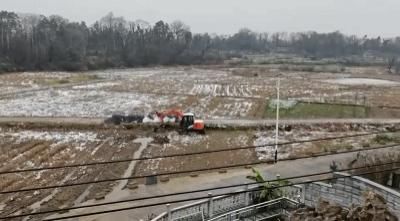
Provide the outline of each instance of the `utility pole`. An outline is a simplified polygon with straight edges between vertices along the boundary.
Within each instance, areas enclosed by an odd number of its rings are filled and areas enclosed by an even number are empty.
[[[276,112],[276,126],[275,143],[275,154],[274,159],[276,164],[278,160],[278,145],[279,127],[279,115],[280,97],[280,79],[278,76],[277,85],[277,95]]]

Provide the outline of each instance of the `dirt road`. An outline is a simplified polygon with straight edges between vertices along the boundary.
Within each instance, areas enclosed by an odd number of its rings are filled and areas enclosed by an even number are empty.
[[[279,123],[283,125],[302,125],[325,124],[330,124],[334,123],[341,124],[396,124],[400,123],[400,118],[386,119],[362,119],[356,118],[354,119],[288,119],[280,120]],[[229,126],[266,126],[275,125],[276,122],[275,119],[246,120],[242,119],[220,119],[216,120],[206,120],[206,125],[210,126],[214,125]]]
[[[53,126],[68,125],[80,127],[85,126],[89,126],[93,127],[102,126],[104,122],[104,118],[89,118],[67,117],[0,117],[0,126],[5,125],[13,125],[28,124],[33,127],[36,125],[41,126],[46,125],[50,127]],[[303,125],[326,124],[373,124],[377,125],[384,124],[400,124],[400,118],[394,118],[392,119],[288,119],[280,120],[280,125]],[[205,120],[206,127],[250,127],[271,126],[275,125],[275,119],[260,119],[258,120],[254,119],[250,120],[242,119],[209,119],[211,120]]]

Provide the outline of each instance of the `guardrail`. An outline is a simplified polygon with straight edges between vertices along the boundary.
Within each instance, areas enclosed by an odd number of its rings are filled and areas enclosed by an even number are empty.
[[[257,186],[249,187],[247,185],[243,192],[243,189],[237,191],[242,191],[239,193],[235,193],[223,196],[213,197],[211,193],[209,193],[209,199],[202,200],[194,203],[171,209],[169,203],[167,206],[167,211],[161,214],[151,221],[185,221],[189,220],[194,221],[199,220],[210,219],[216,216],[233,211],[237,210],[241,208],[246,207],[254,203],[259,196],[262,190]],[[294,202],[303,202],[304,196],[303,192],[303,187],[298,185],[287,187],[281,188],[282,192],[282,197],[290,199]]]
[[[297,208],[298,202],[284,197],[269,201],[235,210],[208,220],[209,221],[222,221],[241,220],[245,218],[249,218],[253,220],[261,219],[265,220],[266,219],[283,216],[287,216],[293,210]]]
[[[364,178],[356,176],[352,177],[344,177],[350,174],[336,172],[333,176],[337,178],[332,184],[317,182],[301,185],[297,185],[280,188],[283,194],[281,198],[259,204],[254,205],[262,190],[258,186],[252,187],[246,186],[246,191],[238,190],[242,192],[217,197],[213,197],[209,193],[209,199],[207,199],[172,209],[167,204],[167,211],[152,219],[152,221],[201,221],[205,220],[216,221],[235,220],[235,217],[246,216],[250,216],[255,213],[259,214],[264,209],[271,214],[265,213],[265,217],[282,215],[289,216],[289,211],[285,209],[288,206],[301,203],[314,208],[320,198],[335,202],[344,207],[348,207],[352,204],[362,204],[362,192],[371,190],[379,194],[385,199],[390,210],[400,218],[400,193],[384,186]],[[283,204],[283,200],[289,204]]]

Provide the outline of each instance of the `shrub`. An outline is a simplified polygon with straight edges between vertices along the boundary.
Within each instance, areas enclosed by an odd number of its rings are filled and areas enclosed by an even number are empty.
[[[379,144],[386,144],[392,142],[400,142],[400,137],[392,135],[382,134],[380,134],[375,136],[374,141]]]

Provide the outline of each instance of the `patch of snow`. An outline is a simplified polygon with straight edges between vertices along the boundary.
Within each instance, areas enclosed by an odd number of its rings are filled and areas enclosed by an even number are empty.
[[[228,139],[227,144],[230,146],[247,146],[249,139],[249,137],[245,135],[241,135],[231,138]]]
[[[41,179],[41,176],[44,171],[40,171],[38,172],[37,173],[35,179],[37,180]]]
[[[139,68],[135,69],[114,69],[98,71],[95,72],[97,76],[99,76],[103,78],[114,79],[134,79],[154,76],[152,75],[162,74],[163,69],[151,68],[147,69],[143,68]]]
[[[208,139],[208,136],[201,135],[197,134],[185,135],[179,135],[178,133],[174,132],[173,132],[169,134],[168,137],[172,143],[179,144],[186,146],[197,144],[202,142]]]
[[[389,86],[400,85],[400,82],[391,81],[387,80],[378,79],[364,78],[340,78],[336,79],[324,80],[324,82],[331,83],[347,85],[363,85],[382,86]]]
[[[218,104],[217,107],[210,111],[209,112],[208,118],[217,119],[222,116],[225,117],[227,116],[232,117],[243,117],[248,116],[248,115],[252,109],[254,103],[245,99],[241,98],[231,98],[227,99],[224,99],[223,103]]]
[[[185,110],[185,112],[187,112],[196,113],[196,117],[202,119],[200,118],[208,117],[212,114],[207,111],[207,109],[210,104],[213,97],[209,96],[208,96],[198,99],[198,102],[195,103]],[[204,116],[202,115],[203,113],[204,115]],[[205,113],[210,113],[208,114]]]
[[[8,86],[0,86],[0,94],[4,94],[14,92],[21,90],[21,88],[20,87]]]
[[[38,201],[33,204],[29,206],[29,209],[31,209],[33,213],[39,210],[42,204],[43,204],[51,200],[60,190],[58,187],[57,189],[55,189],[47,196],[39,201]],[[62,184],[69,180],[72,176],[74,172],[72,172],[65,176],[65,178],[59,183]],[[24,221],[29,220],[30,217],[28,216],[23,219]]]
[[[275,140],[275,133],[273,132],[262,132],[260,131],[255,134],[257,138],[252,143],[256,146],[260,146],[255,149],[256,153],[257,156],[259,160],[273,160],[275,157],[275,144],[274,146]],[[286,158],[290,155],[289,154],[283,150],[282,146],[278,146],[278,159]],[[285,142],[285,140],[279,139],[278,143],[279,142]]]
[[[17,142],[22,142],[32,140],[36,140],[51,141],[56,142],[55,145],[71,143],[77,144],[76,148],[82,151],[85,147],[87,143],[92,142],[96,142],[100,141],[97,136],[97,133],[89,132],[78,132],[74,131],[66,132],[45,132],[35,131],[25,130],[27,131],[12,132],[0,133],[0,137],[4,137],[9,136],[16,138]]]
[[[0,115],[5,116],[59,116],[82,117],[106,117],[116,113],[128,114],[136,112],[144,113],[153,111],[161,106],[165,106],[175,102],[179,103],[180,96],[164,96],[143,94],[90,90],[46,90],[33,92],[30,96],[26,95],[12,99],[0,100]]]
[[[25,165],[29,167],[33,167],[36,165],[31,161],[29,160],[25,162]]]
[[[275,150],[274,146],[265,146],[261,147],[257,147],[256,150],[255,148],[256,154],[259,160],[263,160],[274,159]],[[274,135],[270,134],[267,134],[267,132],[258,132],[255,134],[257,138],[254,140],[253,144],[256,146],[260,146],[269,144],[273,144],[275,142],[275,138]]]
[[[37,84],[33,82],[35,81],[31,80],[27,80],[29,81],[23,81],[19,84],[22,86],[24,86],[33,88],[37,88],[41,87]]]
[[[151,171],[157,171],[159,167],[160,161],[162,159],[151,159],[150,161],[149,159],[148,165],[148,169]]]
[[[25,77],[36,77],[40,76],[40,77],[57,78],[61,78],[70,77],[74,74],[71,72],[61,72],[53,71],[55,72],[49,71],[51,72],[23,72],[21,75]]]
[[[155,114],[154,114],[150,116],[148,115],[146,115],[143,120],[143,123],[157,123],[161,122],[160,118]]]
[[[119,83],[113,82],[101,82],[97,83],[84,85],[78,85],[71,87],[74,89],[101,89],[106,87],[110,87],[118,85],[120,85]]]
[[[219,96],[248,97],[252,97],[252,94],[249,85],[240,85],[218,84],[195,84],[189,93],[190,94],[194,95],[198,95]]]
[[[112,138],[110,137],[105,140],[100,144],[95,147],[95,148],[91,153],[92,156],[105,144],[110,141],[111,141]]]

